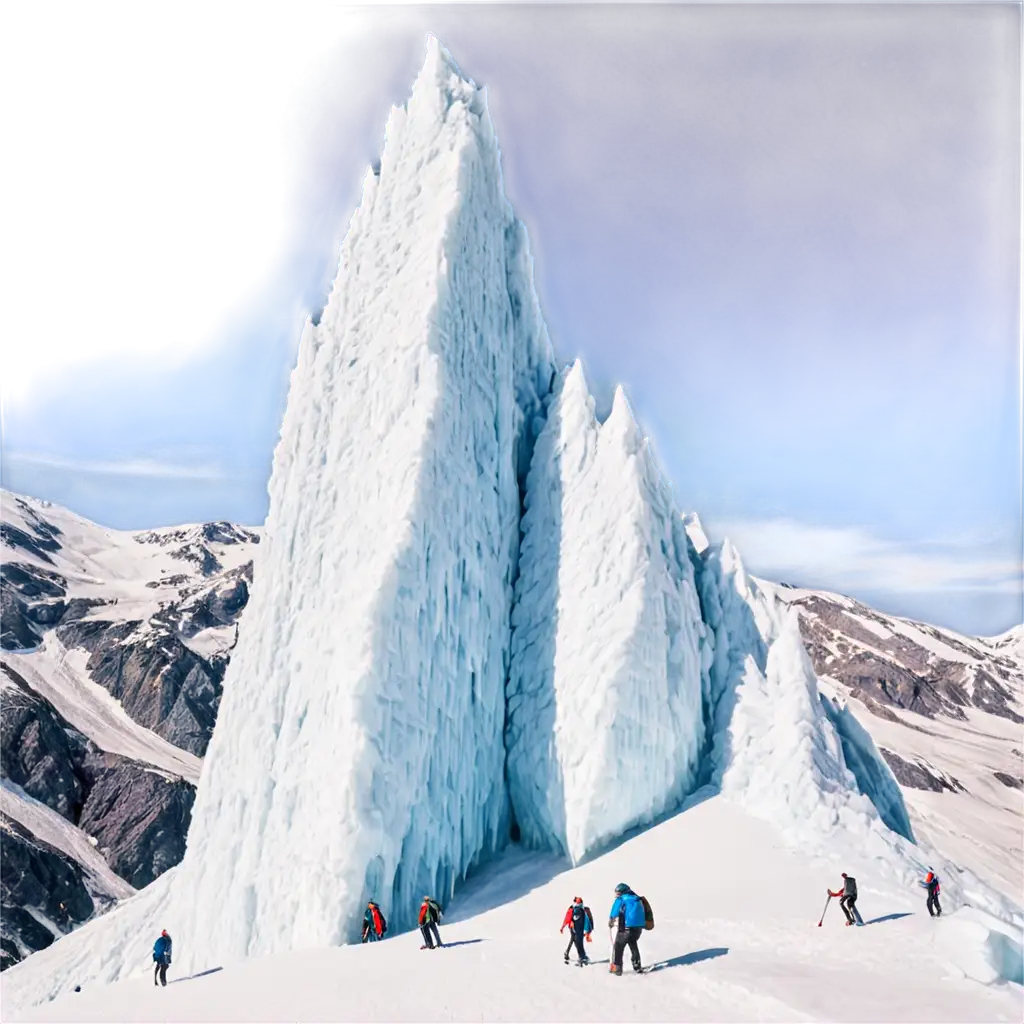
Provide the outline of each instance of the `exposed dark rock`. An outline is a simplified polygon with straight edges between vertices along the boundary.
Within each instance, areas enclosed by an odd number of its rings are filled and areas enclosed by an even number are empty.
[[[0,966],[7,968],[30,953],[50,945],[55,939],[55,933],[33,915],[32,910],[52,923],[58,933],[64,933],[87,920],[99,909],[87,885],[85,873],[79,864],[60,851],[32,835],[17,822],[0,814],[0,842],[3,848],[0,863],[0,931],[2,951]]]
[[[5,585],[14,589],[24,598],[57,598],[66,596],[67,580],[58,573],[25,563],[5,562],[0,570],[0,578]]]
[[[47,700],[31,690],[25,680],[8,665],[2,665],[5,683],[0,692],[0,713],[2,775],[98,840],[100,852],[114,871],[138,889],[148,884],[183,857],[195,790],[190,783],[134,760],[102,751],[67,723]]]
[[[999,771],[992,773],[1002,784],[1010,788],[1019,789],[1024,788],[1024,779],[1012,776],[1006,773]]]
[[[60,544],[50,537],[33,537],[12,524],[4,522],[0,524],[0,540],[12,548],[19,549],[32,554],[44,561],[54,565],[53,560],[49,552],[59,551]]]
[[[942,715],[962,720],[970,706],[1017,722],[1024,722],[1014,688],[1021,683],[1020,665],[1008,654],[992,653],[991,648],[972,647],[963,639],[923,623],[904,623],[858,603],[823,594],[808,594],[792,599],[792,604],[799,609],[801,633],[817,674],[831,677],[849,688],[852,694],[863,700],[874,714],[889,718],[884,707],[899,708],[928,717]],[[950,654],[943,657],[939,643],[950,649]]]
[[[972,702],[978,708],[998,716],[1006,718],[1019,724],[1024,722],[1024,718],[1014,710],[1012,690],[983,668],[976,668]]]
[[[968,792],[956,778],[943,772],[921,759],[911,762],[884,748],[879,748],[880,752],[892,771],[900,785],[905,787],[936,792],[946,791],[953,792]]]
[[[20,786],[25,792],[72,822],[76,821],[84,802],[87,782],[80,766],[93,746],[85,737],[73,730],[48,701],[33,691],[21,676],[5,663],[0,663],[4,681],[0,691],[0,768],[3,776]]]
[[[5,650],[22,650],[34,648],[38,645],[40,638],[27,615],[27,606],[14,591],[4,586],[0,586],[0,646]]]
[[[183,600],[178,604],[170,606],[164,614],[168,621],[173,621],[181,635],[188,638],[206,628],[228,625],[235,623],[248,602],[250,585],[252,581],[252,561],[219,577],[214,586],[208,585],[198,588],[190,588],[183,591]]]
[[[93,776],[93,782],[79,821],[79,827],[98,840],[98,849],[115,872],[136,888],[146,886],[183,858],[195,791],[189,783],[126,758],[108,754],[101,754],[90,759],[89,769]]]
[[[144,627],[140,621],[118,622],[90,619],[59,626],[57,635],[67,648],[82,647],[91,653],[86,667],[92,679],[104,687],[122,703],[126,712],[137,722],[185,750],[201,756],[205,753],[215,722],[221,695],[226,659],[203,659],[189,649],[170,625],[155,621]]]

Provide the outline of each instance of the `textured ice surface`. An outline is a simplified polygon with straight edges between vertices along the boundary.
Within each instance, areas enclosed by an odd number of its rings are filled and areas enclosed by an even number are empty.
[[[206,764],[177,891],[197,912],[184,926],[200,962],[356,939],[367,898],[381,901],[394,928],[412,925],[423,892],[446,898],[470,866],[506,843],[508,828],[502,738],[513,576],[518,544],[520,450],[551,376],[547,344],[532,295],[524,233],[503,196],[497,146],[481,91],[461,77],[434,40],[407,107],[391,111],[379,176],[370,174],[343,248],[339,272],[321,320],[304,331],[270,483],[271,502],[252,605],[245,616]]]
[[[599,425],[579,362],[563,374],[550,402],[545,426],[537,441],[527,485],[520,568],[513,619],[507,738],[509,792],[524,840],[534,845],[560,847],[575,861],[634,825],[647,823],[675,805],[693,786],[703,735],[701,692],[702,625],[683,523],[619,388],[607,421]]]

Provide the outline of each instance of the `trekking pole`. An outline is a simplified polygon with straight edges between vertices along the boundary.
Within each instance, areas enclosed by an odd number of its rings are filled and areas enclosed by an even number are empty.
[[[818,927],[822,927],[823,920],[829,904],[831,900],[831,893],[827,898],[826,902],[821,918],[818,923]]]

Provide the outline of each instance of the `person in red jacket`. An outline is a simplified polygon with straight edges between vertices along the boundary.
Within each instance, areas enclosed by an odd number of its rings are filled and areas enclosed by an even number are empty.
[[[571,948],[575,944],[579,960],[581,965],[589,963],[589,959],[587,955],[583,944],[584,940],[591,941],[591,934],[593,930],[593,918],[589,907],[584,906],[582,898],[577,896],[566,912],[560,932],[564,932],[566,927],[570,927],[570,939],[564,954],[564,960],[568,965]]]
[[[420,949],[429,949],[440,948],[442,944],[439,933],[438,926],[442,913],[439,904],[428,895],[424,897],[419,912],[418,921],[424,940],[424,944]]]

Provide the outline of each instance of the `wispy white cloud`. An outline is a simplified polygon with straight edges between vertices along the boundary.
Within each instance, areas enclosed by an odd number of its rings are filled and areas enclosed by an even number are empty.
[[[223,446],[219,444],[163,444],[145,450],[145,454],[156,459],[168,459],[172,461],[187,461],[191,459],[210,459],[223,453]]]
[[[713,541],[728,537],[737,546],[749,568],[757,574],[777,580],[850,592],[978,592],[1020,594],[1024,570],[1021,561],[1005,554],[1010,545],[957,537],[911,543],[882,539],[863,527],[840,527],[805,524],[785,517],[762,520],[735,520],[704,524]]]
[[[144,477],[168,479],[215,480],[232,480],[246,477],[212,464],[176,464],[152,459],[138,458],[104,460],[84,459],[72,459],[43,453],[9,452],[4,454],[5,460],[36,466],[82,473],[111,475],[129,477]]]

